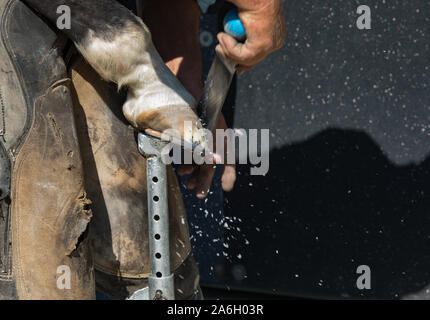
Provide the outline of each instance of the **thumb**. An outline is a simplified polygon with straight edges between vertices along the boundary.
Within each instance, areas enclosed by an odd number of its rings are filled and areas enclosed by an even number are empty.
[[[227,58],[228,58],[236,62],[241,59],[243,47],[244,47],[244,44],[238,42],[231,36],[223,32],[220,32],[217,37],[223,52]]]

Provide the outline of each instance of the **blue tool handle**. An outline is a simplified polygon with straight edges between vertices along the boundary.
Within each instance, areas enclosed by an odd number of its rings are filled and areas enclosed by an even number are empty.
[[[233,8],[227,13],[224,19],[224,31],[228,34],[234,38],[239,42],[243,42],[245,41],[247,37],[245,28],[242,22],[239,17],[238,13],[237,8]]]

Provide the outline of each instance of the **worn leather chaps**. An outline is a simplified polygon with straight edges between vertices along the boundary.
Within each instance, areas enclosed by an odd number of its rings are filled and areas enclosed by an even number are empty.
[[[121,111],[125,96],[118,92],[116,87],[101,80],[97,73],[78,55],[66,64],[64,58],[67,39],[59,35],[40,17],[18,0],[0,0],[0,299],[94,299],[96,289],[115,299],[126,299],[136,290],[146,286],[149,273],[146,185],[146,161],[137,151],[135,130],[127,124]],[[190,247],[188,227],[182,198],[174,171],[168,168],[172,271],[176,274],[175,282],[178,300],[192,298],[198,289],[199,275]]]

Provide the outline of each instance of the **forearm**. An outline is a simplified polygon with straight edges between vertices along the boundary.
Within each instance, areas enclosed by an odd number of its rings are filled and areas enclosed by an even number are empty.
[[[202,83],[201,79],[202,69],[200,45],[198,40],[199,36],[200,17],[201,12],[196,0],[158,0],[154,1],[150,1],[145,8],[143,19],[146,25],[150,28],[154,44],[157,50],[169,68],[178,78],[188,91],[193,95],[196,100],[200,99],[202,91]]]

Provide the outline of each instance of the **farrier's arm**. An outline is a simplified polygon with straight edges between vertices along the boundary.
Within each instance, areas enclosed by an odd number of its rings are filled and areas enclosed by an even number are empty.
[[[62,30],[75,44],[78,50],[90,64],[104,79],[129,88],[128,99],[123,108],[124,114],[131,124],[140,129],[150,128],[162,132],[167,129],[175,129],[184,138],[185,123],[191,122],[193,126],[202,127],[195,112],[195,100],[167,67],[155,48],[152,41],[151,33],[144,23],[130,11],[115,0],[22,0],[49,20],[55,25],[60,15],[56,10],[61,4],[70,7],[71,17],[71,29]],[[194,143],[200,144],[204,139],[203,135],[198,135],[192,137]],[[172,114],[178,115],[172,118]]]
[[[248,39],[244,44],[238,43],[231,37],[224,33],[220,33],[218,37],[220,44],[217,48],[217,51],[226,57],[240,65],[237,71],[242,72],[250,69],[263,60],[271,53],[279,49],[283,46],[286,35],[286,24],[282,4],[282,0],[228,0],[238,7],[239,15],[245,27]]]

